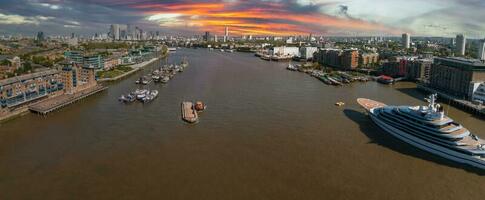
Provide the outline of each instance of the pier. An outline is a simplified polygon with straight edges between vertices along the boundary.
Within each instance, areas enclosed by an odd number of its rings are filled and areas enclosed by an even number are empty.
[[[28,107],[28,108],[31,112],[43,115],[47,115],[49,113],[60,109],[83,99],[90,96],[103,91],[107,89],[107,87],[100,85],[98,85],[98,86],[78,92],[74,94],[65,94],[55,97],[46,100],[35,104]]]
[[[444,93],[421,84],[417,84],[417,89],[423,91],[430,93],[435,93],[439,95],[439,97],[440,97],[448,101],[448,103],[454,106],[462,109],[473,114],[483,117],[485,116],[485,111],[484,106],[480,105],[477,105],[469,101],[462,99],[460,99]]]

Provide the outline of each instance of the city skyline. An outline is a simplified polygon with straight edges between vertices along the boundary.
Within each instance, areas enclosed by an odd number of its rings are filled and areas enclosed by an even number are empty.
[[[485,2],[473,0],[460,1],[452,0],[423,2],[414,0],[406,1],[365,1],[289,0],[255,1],[222,0],[197,2],[178,0],[166,1],[110,0],[77,2],[68,0],[22,0],[18,1],[6,0],[0,3],[0,33],[9,34],[19,33],[30,34],[42,30],[48,34],[69,33],[91,34],[97,32],[104,32],[112,24],[136,24],[148,30],[159,30],[163,33],[170,33],[193,34],[207,31],[220,35],[224,34],[224,27],[229,26],[232,35],[305,35],[309,34],[354,36],[373,35],[399,35],[406,31],[415,36],[446,36],[450,37],[463,32],[470,38],[483,38],[485,33],[485,23],[481,21],[485,16],[481,11],[485,6]]]

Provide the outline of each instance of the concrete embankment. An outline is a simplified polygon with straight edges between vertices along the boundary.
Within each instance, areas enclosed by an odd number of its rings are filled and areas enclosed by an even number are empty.
[[[46,100],[32,105],[28,107],[29,110],[35,113],[45,115],[53,111],[57,110],[74,103],[78,101],[107,89],[107,87],[100,85],[98,85],[98,86],[81,91],[74,94],[64,94],[56,97],[50,98]]]

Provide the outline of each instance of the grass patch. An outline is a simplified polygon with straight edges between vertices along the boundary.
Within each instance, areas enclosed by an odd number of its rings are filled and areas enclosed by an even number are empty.
[[[132,70],[133,70],[133,68],[126,66],[118,66],[113,69],[105,71],[101,71],[97,72],[97,76],[102,79],[107,78],[113,78],[119,76]]]

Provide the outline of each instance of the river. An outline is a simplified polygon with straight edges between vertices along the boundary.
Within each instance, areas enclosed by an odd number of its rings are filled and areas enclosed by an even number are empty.
[[[182,49],[168,57],[168,63],[178,62],[186,55],[191,65],[166,85],[152,83],[148,88],[160,90],[160,96],[151,103],[124,105],[116,101],[119,96],[138,87],[133,83],[140,75],[149,73],[151,66],[123,80],[110,84],[108,90],[45,117],[29,114],[0,125],[0,199],[482,199],[485,195],[485,172],[448,161],[414,148],[388,135],[374,124],[357,104],[356,98],[365,97],[396,105],[423,104],[424,95],[414,89],[415,84],[403,82],[389,87],[374,82],[358,83],[342,87],[328,86],[305,74],[285,70],[286,64],[260,60],[251,54],[218,52],[205,49]],[[207,110],[200,115],[200,123],[189,125],[180,120],[180,103],[184,100],[202,100],[208,105]],[[445,106],[450,116],[484,139],[485,122],[450,106]],[[336,101],[343,101],[347,104],[342,107],[333,106]]]

